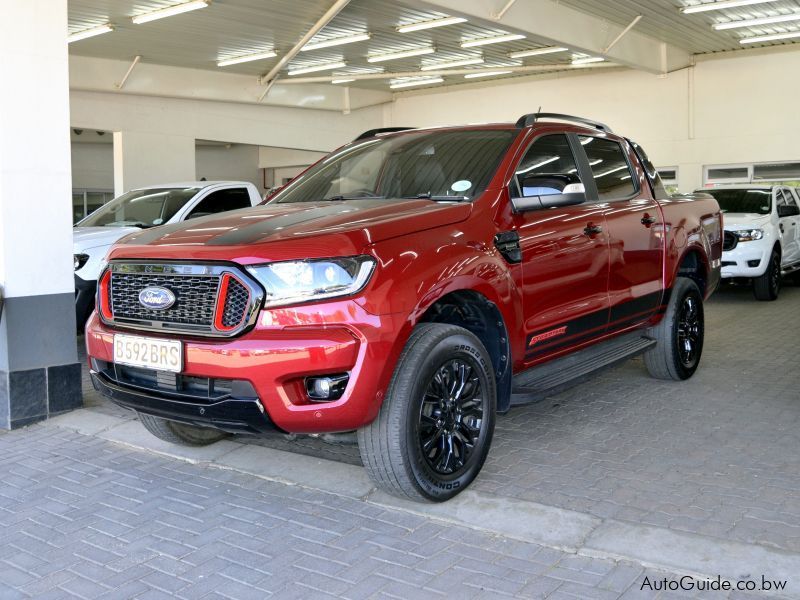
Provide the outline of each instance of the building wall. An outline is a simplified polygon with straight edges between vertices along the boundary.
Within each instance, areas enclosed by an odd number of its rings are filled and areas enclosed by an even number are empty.
[[[211,146],[197,145],[196,150],[196,170],[198,179],[204,178],[208,180],[234,180],[247,181],[256,185],[263,194],[264,190],[262,176],[258,163],[259,155],[259,146],[234,144],[229,146]]]
[[[385,124],[424,126],[474,122],[513,121],[523,114],[541,110],[586,116],[605,122],[615,130],[641,143],[657,166],[678,166],[680,191],[688,191],[702,184],[702,165],[795,160],[800,160],[800,77],[800,50],[741,51],[700,59],[696,66],[672,73],[663,78],[636,71],[618,70],[521,79],[404,93],[385,109]]]
[[[71,147],[72,173],[72,189],[89,189],[114,190],[113,163],[113,143],[88,143],[72,142]]]

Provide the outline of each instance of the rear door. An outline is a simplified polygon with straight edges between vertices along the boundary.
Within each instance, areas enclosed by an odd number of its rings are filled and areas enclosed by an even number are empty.
[[[610,308],[609,330],[623,329],[646,321],[655,313],[662,301],[663,283],[663,219],[660,207],[654,198],[646,179],[646,175],[630,145],[626,140],[603,135],[579,135],[580,147],[585,154],[593,175],[594,189],[587,191],[596,195],[597,202],[603,207],[610,254],[608,292]]]
[[[526,362],[532,362],[604,334],[608,316],[608,240],[605,230],[604,209],[593,202],[578,205],[528,211],[514,215],[514,227],[519,236],[522,257],[524,326],[526,337]],[[558,194],[560,190],[540,188],[528,189],[520,185],[522,177],[534,175],[578,176],[575,142],[563,133],[546,133],[534,139],[516,168],[510,191],[512,197]]]

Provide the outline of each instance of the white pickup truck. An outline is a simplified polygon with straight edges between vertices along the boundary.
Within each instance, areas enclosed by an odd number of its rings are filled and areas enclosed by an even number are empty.
[[[146,228],[175,223],[189,219],[257,205],[262,201],[259,191],[252,183],[237,181],[199,181],[157,185],[132,190],[112,200],[76,224],[73,234],[73,244],[76,294],[75,301],[77,326],[81,331],[95,304],[96,282],[106,253],[113,244],[128,234]]]
[[[782,275],[800,269],[800,196],[797,188],[781,185],[766,185],[728,186],[698,190],[716,197],[724,216],[724,232],[721,275],[723,279],[746,278],[752,280],[754,294],[757,299],[768,301],[777,299],[780,289]]]

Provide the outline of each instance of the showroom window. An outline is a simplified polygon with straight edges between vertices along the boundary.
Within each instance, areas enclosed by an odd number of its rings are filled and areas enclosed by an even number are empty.
[[[114,197],[113,190],[91,189],[72,189],[73,220],[73,225],[99,208]]]
[[[704,184],[708,185],[721,184],[731,184],[761,182],[771,182],[794,186],[800,186],[800,162],[788,162],[783,162],[719,165],[711,165],[704,167],[703,173],[704,177]]]
[[[670,195],[678,193],[678,167],[671,166],[673,167],[658,167],[657,170],[660,176],[666,190]]]

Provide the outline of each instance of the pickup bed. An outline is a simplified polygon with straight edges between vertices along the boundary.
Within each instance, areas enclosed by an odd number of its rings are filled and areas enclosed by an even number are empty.
[[[229,433],[261,433],[273,428],[295,433],[356,432],[363,463],[378,485],[392,493],[420,501],[443,501],[464,490],[480,471],[491,445],[496,414],[559,390],[607,366],[641,353],[652,376],[676,381],[690,378],[700,363],[704,332],[703,303],[720,282],[721,216],[717,202],[708,195],[669,197],[642,148],[601,124],[575,117],[539,113],[522,116],[517,123],[382,132],[371,131],[312,166],[262,206],[136,232],[114,247],[99,280],[97,307],[87,326],[88,355],[94,386],[117,403],[138,412],[147,430],[173,443],[207,444]]]

